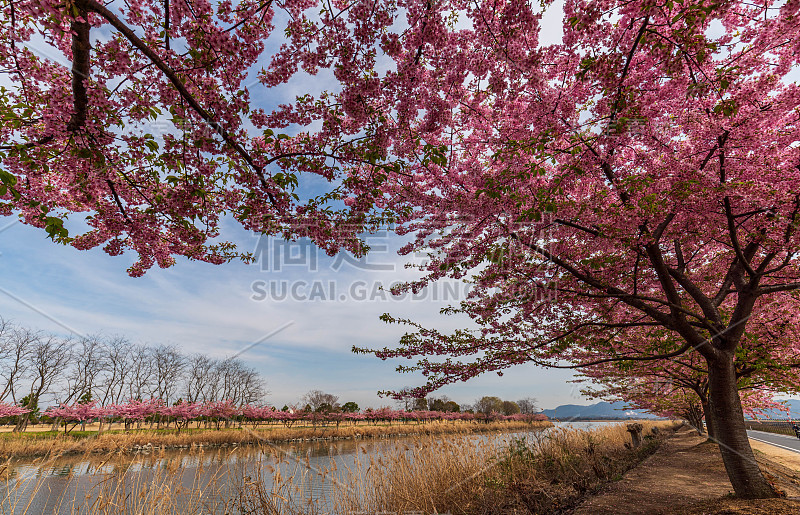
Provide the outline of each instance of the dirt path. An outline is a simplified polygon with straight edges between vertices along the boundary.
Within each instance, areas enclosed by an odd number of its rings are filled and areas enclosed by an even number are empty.
[[[785,499],[762,501],[742,501],[730,498],[732,488],[728,479],[716,445],[697,435],[695,431],[686,428],[678,431],[674,437],[666,441],[659,450],[640,465],[627,473],[621,480],[609,485],[600,493],[588,499],[572,512],[573,515],[606,515],[623,513],[627,515],[690,514],[729,514],[776,515],[800,513],[800,501]],[[791,497],[800,494],[799,490],[785,480],[786,470],[781,464],[779,472],[771,468],[770,456],[773,451],[759,447],[760,464],[770,478]]]

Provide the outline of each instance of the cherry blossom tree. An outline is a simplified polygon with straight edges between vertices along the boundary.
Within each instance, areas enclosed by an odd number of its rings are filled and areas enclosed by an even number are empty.
[[[447,334],[386,315],[385,321],[410,323],[417,330],[401,339],[399,347],[373,351],[379,358],[418,358],[417,364],[399,369],[423,371],[428,385],[412,392],[417,398],[442,385],[526,362],[584,367],[609,361],[651,361],[697,353],[707,366],[710,401],[722,457],[736,494],[750,499],[776,495],[757,467],[745,430],[736,370],[759,365],[741,351],[749,327],[797,326],[800,246],[800,144],[797,127],[800,90],[790,75],[799,68],[800,3],[678,2],[567,0],[561,43],[539,45],[540,15],[530,3],[511,0],[498,2],[410,2],[407,6],[409,29],[389,52],[397,68],[383,82],[373,105],[392,104],[391,149],[403,165],[384,184],[388,205],[402,214],[400,232],[413,236],[406,253],[428,251],[431,259],[422,266],[424,277],[407,285],[414,292],[441,278],[468,279],[475,287],[464,302],[445,311],[469,316],[477,327]],[[770,358],[786,366],[796,366],[797,338],[764,340]],[[636,342],[625,355],[615,353],[616,341]],[[656,336],[665,330],[675,337],[668,342]]]
[[[604,376],[593,368],[590,375],[593,382],[591,387],[582,389],[582,393],[588,397],[605,399],[611,401],[625,401],[630,408],[645,410],[660,416],[674,418],[684,418],[702,434],[704,430],[704,418],[709,437],[716,440],[715,423],[709,408],[707,381],[707,373],[690,374],[685,371],[667,373],[662,369],[656,368],[637,376],[635,371],[627,371],[621,375],[617,369]],[[739,393],[744,413],[752,417],[762,416],[764,412],[777,410],[788,411],[787,407],[774,399],[774,392],[747,381],[742,381]]]
[[[195,419],[202,411],[203,406],[201,404],[183,401],[180,401],[171,406],[163,406],[157,411],[161,415],[172,419],[175,423],[178,434],[182,428],[188,427],[189,421]]]
[[[59,418],[65,422],[65,435],[73,429],[79,424],[84,424],[88,421],[104,416],[106,413],[105,409],[99,406],[96,400],[86,403],[76,402],[70,405],[62,405],[50,408],[44,413],[53,418]],[[69,422],[74,422],[72,428],[67,429]]]
[[[215,420],[216,427],[219,431],[221,422],[225,421],[227,427],[233,418],[241,414],[241,408],[235,405],[235,403],[231,400],[225,400],[223,401],[211,402],[203,404],[199,411],[200,414]]]
[[[29,409],[17,405],[0,402],[0,419],[22,415],[29,412]]]
[[[677,403],[693,414],[695,401],[699,402],[699,420],[705,419],[710,437],[716,438],[715,423],[710,405],[708,366],[705,359],[698,353],[687,353],[668,360],[602,360],[609,350],[616,355],[632,355],[640,344],[635,340],[635,334],[632,330],[627,336],[628,340],[611,342],[611,348],[588,359],[603,362],[582,370],[577,382],[591,380],[593,387],[582,390],[584,394],[594,397],[613,398],[636,402],[636,399],[649,398],[658,405],[656,397],[670,395],[672,391],[679,391]],[[777,326],[762,327],[754,322],[743,336],[741,345],[737,352],[736,378],[740,395],[746,394],[749,402],[743,402],[743,409],[751,415],[760,409],[774,409],[780,406],[771,399],[776,393],[797,394],[800,383],[800,354],[792,349],[784,349],[783,355],[777,357],[773,354],[777,345],[765,343],[772,339],[793,338],[795,329],[787,326],[780,333]],[[659,345],[663,348],[675,347],[676,342],[665,341],[672,338],[672,334],[648,332],[649,345]],[[688,389],[694,395],[679,392]],[[586,357],[585,350],[580,350],[582,357]]]
[[[430,382],[416,396],[441,385],[523,362],[588,366],[606,349],[604,360],[659,360],[697,352],[707,363],[712,415],[720,423],[720,450],[736,493],[746,498],[775,495],[757,468],[745,433],[736,368],[751,365],[738,353],[749,324],[796,324],[800,201],[800,149],[797,142],[798,88],[788,75],[797,68],[800,19],[797,2],[677,2],[566,0],[562,42],[540,45],[540,12],[521,0],[325,3],[288,1],[280,4],[289,19],[280,32],[273,2],[159,2],[140,0],[122,5],[79,0],[71,3],[16,1],[1,7],[0,68],[13,79],[0,104],[0,176],[3,210],[47,231],[53,239],[82,249],[101,246],[113,256],[132,249],[140,258],[128,272],[137,276],[153,265],[170,266],[177,254],[218,264],[243,255],[219,237],[221,219],[232,216],[246,229],[293,238],[307,236],[327,250],[365,251],[355,235],[365,227],[398,215],[401,233],[413,235],[404,252],[431,250],[424,277],[408,286],[415,291],[440,278],[471,279],[476,287],[464,303],[448,311],[469,315],[480,328],[444,334],[425,328],[402,339],[400,348],[377,351],[379,357],[419,357]],[[254,107],[247,81],[252,75],[267,92],[301,73],[332,70],[336,92],[300,95],[290,106]],[[612,343],[641,328],[675,334],[671,347],[645,337],[630,355],[614,355]],[[788,363],[797,340],[770,340],[771,358]],[[88,228],[75,236],[64,223],[71,213],[84,213]],[[322,178],[329,186],[308,196],[297,187],[308,178]],[[71,67],[35,52],[34,37],[51,55],[64,56]],[[263,55],[274,33],[285,39],[275,55]],[[152,121],[170,123],[159,135],[147,130]]]
[[[112,416],[120,418],[124,421],[125,427],[127,430],[132,422],[139,424],[146,419],[153,416],[163,407],[163,402],[158,399],[150,399],[145,401],[139,400],[132,400],[122,404],[109,406],[109,410]]]
[[[359,255],[366,249],[355,234],[371,225],[372,195],[355,193],[363,200],[345,207],[340,202],[348,191],[372,192],[383,180],[378,119],[345,123],[342,103],[336,95],[302,93],[292,105],[263,104],[293,77],[314,75],[320,70],[334,70],[334,83],[363,82],[363,71],[375,67],[375,52],[361,52],[343,36],[354,23],[367,35],[393,22],[381,5],[365,18],[366,3],[329,3],[320,11],[315,2],[256,0],[229,2],[190,2],[142,0],[131,2],[84,0],[65,2],[21,0],[4,3],[0,10],[0,69],[6,78],[0,110],[4,122],[0,128],[0,213],[18,215],[23,222],[43,228],[53,240],[82,249],[101,247],[112,256],[131,249],[139,258],[128,271],[137,277],[154,265],[170,267],[176,254],[213,263],[252,256],[219,237],[222,218],[235,219],[247,230],[289,238],[308,237],[332,253],[343,247]],[[348,166],[372,169],[372,177],[347,172]],[[308,177],[314,184],[314,193],[298,192]],[[313,23],[302,13],[313,6]],[[80,212],[80,224],[69,217]]]

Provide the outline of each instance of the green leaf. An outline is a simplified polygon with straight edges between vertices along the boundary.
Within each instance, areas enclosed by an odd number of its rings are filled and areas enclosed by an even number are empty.
[[[13,187],[18,182],[15,176],[1,169],[0,170],[0,180],[4,185]]]

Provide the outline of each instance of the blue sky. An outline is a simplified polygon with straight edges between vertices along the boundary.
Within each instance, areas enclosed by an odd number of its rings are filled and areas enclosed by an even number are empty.
[[[142,278],[129,278],[124,270],[133,262],[133,256],[110,257],[100,250],[80,251],[50,242],[45,233],[6,217],[0,221],[0,315],[23,325],[57,333],[124,335],[133,342],[174,344],[187,353],[200,352],[219,357],[235,354],[289,323],[285,329],[242,353],[242,358],[266,377],[271,404],[294,403],[309,389],[323,389],[364,406],[391,404],[391,400],[377,397],[377,390],[422,384],[422,377],[393,371],[398,363],[351,353],[352,345],[379,347],[394,345],[405,329],[381,322],[378,318],[385,311],[443,329],[454,329],[465,321],[437,314],[444,303],[431,298],[394,300],[386,299],[374,288],[414,276],[412,271],[403,268],[406,258],[397,256],[398,237],[385,234],[369,239],[376,252],[360,263],[328,257],[309,246],[294,245],[284,248],[229,226],[229,235],[245,250],[259,250],[262,260],[249,266],[238,262],[217,266],[180,259],[171,269],[152,269]],[[572,373],[524,366],[507,371],[502,378],[492,373],[439,391],[459,402],[471,402],[483,395],[496,395],[510,400],[533,395],[543,407],[583,402],[574,385],[566,383]],[[265,296],[264,291],[280,293],[286,284],[299,296],[278,301]],[[329,295],[333,282],[335,299],[318,298]],[[368,270],[367,265],[385,270]],[[323,288],[313,290],[316,282]]]

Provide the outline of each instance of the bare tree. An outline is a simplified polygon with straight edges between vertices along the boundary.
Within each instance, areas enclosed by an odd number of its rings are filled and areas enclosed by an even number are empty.
[[[186,358],[179,352],[175,346],[169,346],[161,344],[153,348],[151,355],[156,392],[159,398],[168,404],[173,400],[176,393],[180,387],[179,383],[186,365]]]
[[[130,376],[128,392],[128,400],[144,400],[154,396],[156,390],[154,386],[154,369],[152,355],[152,349],[145,345],[136,345],[131,348],[130,357]]]
[[[0,403],[9,396],[14,404],[18,403],[17,399],[16,390],[19,386],[19,381],[23,379],[27,371],[29,355],[32,349],[32,345],[36,338],[35,334],[26,329],[15,327],[3,320],[0,320],[0,378],[4,387],[0,393]]]
[[[215,391],[217,387],[217,371],[218,361],[203,354],[198,353],[189,357],[186,362],[184,392],[185,398],[187,402],[206,402],[215,400]]]
[[[222,363],[218,360],[213,360],[213,367],[210,368],[206,376],[203,401],[213,401],[220,400],[224,395],[224,377]]]
[[[67,386],[64,397],[57,399],[60,403],[67,403],[74,402],[94,393],[93,387],[100,378],[105,362],[106,350],[102,339],[98,336],[81,337],[75,345],[74,359],[67,378]]]
[[[54,336],[32,333],[35,337],[32,346],[30,356],[30,366],[32,381],[26,407],[32,409],[37,406],[43,394],[49,393],[63,373],[68,367],[72,358],[72,342],[68,339],[64,339]],[[30,413],[20,416],[14,431],[21,431],[26,428],[30,417]]]
[[[517,401],[517,403],[520,409],[520,413],[525,414],[533,414],[538,412],[537,399],[530,397],[526,397]]]
[[[229,358],[219,362],[217,368],[220,380],[219,400],[235,400],[236,380],[237,376],[238,362],[234,359]]]
[[[326,393],[319,390],[311,390],[302,397],[302,402],[308,404],[314,412],[327,406],[331,409],[338,407],[338,401],[339,397],[332,394]]]
[[[264,382],[256,370],[248,367],[237,356],[217,362],[215,378],[219,385],[218,392],[219,400],[231,400],[239,404],[248,404],[262,399],[266,392]]]
[[[262,401],[267,394],[266,383],[259,373],[254,369],[242,366],[239,372],[239,402],[242,404],[250,404]]]
[[[122,403],[126,387],[130,382],[133,368],[132,347],[129,341],[123,337],[116,336],[105,340],[105,348],[103,372],[103,376],[99,383],[100,390],[97,396],[102,405]]]

